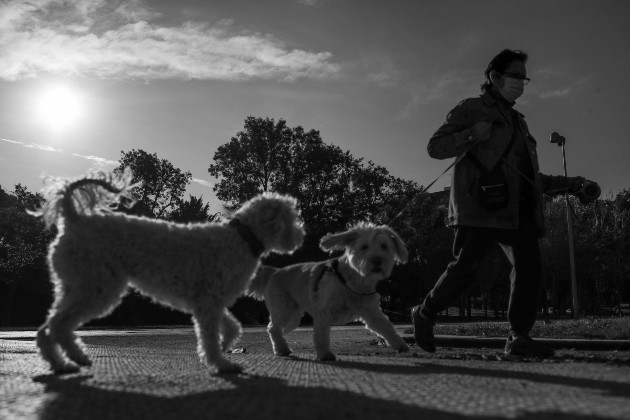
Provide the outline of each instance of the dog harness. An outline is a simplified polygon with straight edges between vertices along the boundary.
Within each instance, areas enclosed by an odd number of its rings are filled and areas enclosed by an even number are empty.
[[[258,239],[252,231],[250,227],[246,225],[238,219],[234,218],[229,221],[228,225],[236,229],[236,230],[242,238],[248,244],[250,251],[256,258],[260,257],[265,250],[263,243]]]
[[[316,280],[314,286],[314,292],[317,292],[320,282],[326,272],[334,273],[338,280],[350,291],[355,294],[363,296],[370,296],[376,294],[376,291],[371,292],[367,293],[361,293],[356,291],[349,287],[346,280],[340,272],[339,269],[339,259],[334,259],[334,260],[327,262],[325,266],[326,268],[321,273]]]

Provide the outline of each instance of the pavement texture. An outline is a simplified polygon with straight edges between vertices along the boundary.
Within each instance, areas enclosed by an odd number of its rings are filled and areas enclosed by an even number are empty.
[[[290,357],[275,357],[264,328],[246,328],[235,350],[228,357],[244,366],[243,374],[218,375],[199,362],[196,352],[196,341],[192,328],[105,330],[79,331],[94,365],[71,375],[53,375],[39,356],[34,341],[35,331],[0,332],[0,419],[257,419],[495,419],[630,419],[630,341],[605,342],[589,340],[551,342],[557,350],[556,356],[545,360],[504,357],[502,353],[504,339],[438,336],[438,352],[429,355],[413,345],[411,352],[398,354],[373,334],[361,327],[339,327],[331,332],[331,345],[339,360],[335,362],[318,362],[313,359],[312,330],[300,328],[286,336],[295,353]],[[413,342],[404,326],[398,330],[409,343]]]

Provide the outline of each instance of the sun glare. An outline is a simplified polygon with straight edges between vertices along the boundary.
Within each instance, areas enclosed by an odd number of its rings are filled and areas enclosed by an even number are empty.
[[[38,112],[40,118],[51,130],[61,130],[69,127],[76,122],[81,113],[80,98],[79,94],[67,85],[56,85],[48,88],[43,94],[39,101]]]

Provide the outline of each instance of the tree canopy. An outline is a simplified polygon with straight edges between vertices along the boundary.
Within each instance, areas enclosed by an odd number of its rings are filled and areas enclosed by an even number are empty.
[[[129,152],[121,151],[120,165],[115,171],[120,174],[126,167],[130,167],[133,173],[133,182],[139,182],[143,183],[137,190],[139,203],[134,207],[133,212],[140,215],[158,218],[169,219],[171,215],[182,203],[184,194],[192,176],[189,171],[183,172],[166,159],[159,159],[156,153],[150,154],[142,150],[133,149]]]
[[[46,246],[53,236],[51,232],[45,231],[43,221],[26,213],[26,209],[33,210],[43,204],[43,196],[38,193],[33,194],[20,184],[16,184],[13,193],[7,193],[0,186],[0,269],[1,277],[7,280],[13,279],[24,269],[34,264],[42,263],[46,252]]]
[[[228,209],[235,209],[255,195],[267,191],[290,194],[297,198],[302,218],[309,233],[318,237],[330,231],[339,231],[358,221],[368,221],[376,223],[386,223],[403,201],[409,198],[421,190],[416,183],[391,176],[386,169],[370,161],[366,162],[335,145],[325,143],[316,129],[307,131],[300,126],[290,128],[284,119],[256,118],[251,116],[246,118],[243,130],[238,132],[230,141],[218,148],[207,171],[220,180],[213,188],[218,198],[224,201]]]

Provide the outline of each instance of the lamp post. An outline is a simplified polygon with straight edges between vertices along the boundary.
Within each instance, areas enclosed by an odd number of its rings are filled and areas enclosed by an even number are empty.
[[[571,215],[568,191],[565,191],[566,211],[567,219],[570,265],[571,281],[573,309],[573,315],[574,319],[578,319],[580,314],[579,309],[579,305],[577,289],[577,285],[575,267],[574,244],[573,233],[573,220]],[[564,136],[560,136],[557,132],[553,132],[550,137],[550,142],[555,143],[562,148],[563,165],[564,171],[564,176],[567,177],[565,146],[566,140]]]

